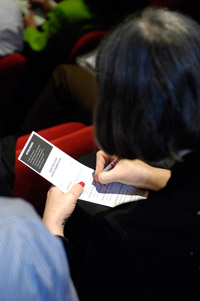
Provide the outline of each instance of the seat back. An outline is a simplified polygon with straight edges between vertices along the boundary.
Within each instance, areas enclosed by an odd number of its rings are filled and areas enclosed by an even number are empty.
[[[16,113],[16,109],[17,103],[15,103],[14,97],[20,85],[22,77],[24,73],[26,65],[26,59],[23,55],[16,53],[0,58],[0,116],[0,137],[6,136],[15,131],[16,124],[15,123]]]
[[[16,91],[18,85],[25,69],[26,63],[26,59],[23,55],[16,53],[15,53],[4,57],[0,58],[0,77],[1,89],[0,94],[1,92],[0,103],[2,105],[7,105],[10,101]]]
[[[89,52],[97,47],[106,34],[108,32],[105,30],[95,30],[90,32],[89,32],[80,37],[74,45],[69,56],[69,62],[71,63],[75,62],[76,57],[79,55]]]

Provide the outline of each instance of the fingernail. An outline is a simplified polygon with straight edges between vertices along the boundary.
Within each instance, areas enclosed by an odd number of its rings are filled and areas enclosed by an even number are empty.
[[[77,183],[79,184],[83,187],[86,185],[84,184],[86,183],[82,182]]]

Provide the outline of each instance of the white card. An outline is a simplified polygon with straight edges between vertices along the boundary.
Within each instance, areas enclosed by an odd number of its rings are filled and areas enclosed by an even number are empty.
[[[118,183],[111,183],[108,185],[101,185],[97,183],[92,184],[94,169],[87,167],[71,157],[48,141],[33,131],[18,158],[19,160],[39,174],[51,183],[56,186],[64,192],[66,192],[76,183],[83,181],[85,183],[84,192],[78,197],[82,200],[103,205],[106,206],[113,207],[126,202],[135,201],[142,198],[146,198],[148,193],[147,191],[135,188],[135,187]]]

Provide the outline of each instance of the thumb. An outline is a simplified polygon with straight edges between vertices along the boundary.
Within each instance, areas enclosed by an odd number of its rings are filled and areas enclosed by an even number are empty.
[[[76,184],[70,189],[69,194],[70,192],[72,196],[78,199],[78,198],[83,191],[84,189],[85,183],[83,182],[79,182],[81,183]]]
[[[101,184],[108,184],[112,182],[116,182],[116,176],[114,170],[114,169],[109,170],[111,171],[104,171],[100,173],[99,172],[98,179]]]

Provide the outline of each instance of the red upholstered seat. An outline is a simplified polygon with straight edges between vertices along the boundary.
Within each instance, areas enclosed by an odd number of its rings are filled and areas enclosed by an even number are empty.
[[[12,131],[14,126],[12,123],[13,114],[15,114],[13,107],[14,99],[15,94],[20,85],[21,80],[25,70],[26,64],[26,59],[23,55],[16,53],[0,58],[0,136],[5,136],[9,134],[10,130]]]
[[[15,53],[4,57],[0,58],[0,75],[1,89],[0,93],[1,93],[0,102],[1,106],[9,103],[16,90],[18,85],[20,81],[26,66],[26,59],[23,55],[16,53]]]
[[[94,49],[98,46],[100,42],[104,37],[106,35],[107,31],[101,30],[95,30],[85,34],[77,40],[71,51],[69,58],[69,62],[74,62],[76,57],[77,56],[81,54],[86,53]]]
[[[71,122],[56,126],[43,130],[36,132],[38,133],[59,148],[75,159],[98,148],[95,142],[93,131],[93,126],[85,126],[84,124],[76,122]],[[25,165],[18,160],[19,155],[29,136],[30,135],[26,135],[18,138],[16,146],[16,158],[15,167],[16,177],[14,185],[14,197],[20,197],[28,201],[33,205],[40,215],[42,215],[45,203],[46,195],[49,188],[51,184]]]
[[[181,4],[185,1],[183,0],[151,0],[150,3],[149,7],[166,7],[170,9],[179,9]]]

